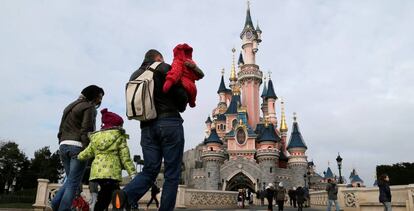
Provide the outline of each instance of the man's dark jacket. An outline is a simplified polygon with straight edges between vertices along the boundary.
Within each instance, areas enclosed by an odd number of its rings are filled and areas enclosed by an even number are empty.
[[[77,141],[81,142],[84,148],[88,146],[89,142],[88,133],[95,131],[95,122],[97,113],[95,107],[95,105],[88,101],[85,97],[81,96],[75,101],[68,105],[64,110],[61,121],[58,134],[59,143],[64,140],[70,140]]]
[[[179,112],[183,112],[186,108],[187,103],[188,99],[187,95],[183,87],[179,85],[172,86],[168,93],[163,93],[163,87],[165,80],[166,74],[171,68],[171,66],[165,63],[162,63],[155,69],[153,78],[154,80],[154,101],[157,114],[157,118],[173,117],[177,117],[181,118]],[[130,80],[134,80],[144,72],[148,67],[152,65],[153,61],[143,62],[140,68],[131,75]],[[155,120],[151,120],[147,121],[141,121],[141,128],[142,128],[150,124]]]
[[[381,203],[386,202],[391,202],[391,197],[392,199],[390,188],[388,182],[381,181],[378,183],[379,191],[379,200]]]
[[[337,200],[338,188],[336,184],[334,183],[328,183],[326,189],[326,190],[328,193],[328,200]]]

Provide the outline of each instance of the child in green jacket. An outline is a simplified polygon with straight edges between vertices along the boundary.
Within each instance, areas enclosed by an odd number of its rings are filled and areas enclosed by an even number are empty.
[[[134,177],[136,173],[135,167],[131,159],[129,149],[126,142],[128,136],[122,127],[123,123],[123,119],[118,115],[109,111],[106,109],[101,110],[102,118],[102,123],[101,130],[93,133],[89,135],[90,142],[87,148],[78,155],[78,160],[86,160],[94,157],[91,168],[91,171],[89,180],[97,182],[101,188],[98,194],[97,201],[94,208],[95,211],[105,210],[108,206],[110,204],[113,191],[119,188],[119,184],[122,180],[122,169],[126,169],[130,177]]]

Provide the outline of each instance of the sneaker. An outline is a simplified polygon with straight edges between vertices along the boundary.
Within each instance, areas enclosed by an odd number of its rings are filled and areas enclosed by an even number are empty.
[[[113,193],[112,202],[112,210],[115,211],[130,211],[131,209],[131,207],[129,206],[126,194],[123,190],[117,190]]]

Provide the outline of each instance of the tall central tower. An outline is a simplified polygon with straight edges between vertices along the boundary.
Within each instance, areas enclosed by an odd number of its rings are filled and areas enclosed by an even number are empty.
[[[244,64],[241,65],[240,70],[238,74],[238,79],[242,89],[242,105],[247,108],[248,118],[248,124],[254,129],[260,120],[260,113],[259,98],[260,100],[259,89],[261,82],[262,84],[262,79],[263,73],[259,70],[259,66],[255,64],[255,57],[258,50],[258,46],[261,41],[261,30],[257,24],[256,30],[253,25],[250,13],[250,6],[248,2],[248,4],[245,25],[239,37],[242,39],[242,46],[243,58]]]

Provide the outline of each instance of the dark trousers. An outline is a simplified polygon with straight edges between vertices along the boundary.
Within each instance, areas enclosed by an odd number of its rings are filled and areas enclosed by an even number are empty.
[[[277,201],[278,209],[279,211],[283,211],[284,207],[284,200],[279,200]]]
[[[298,202],[298,211],[302,211],[303,209],[303,202]]]
[[[156,207],[159,208],[159,202],[156,196],[157,195],[152,195],[150,200],[147,204],[147,207],[149,207],[153,201],[154,200],[156,204]]]
[[[180,118],[160,118],[141,129],[141,144],[143,155],[145,161],[143,171],[136,176],[129,184],[125,186],[124,190],[127,196],[129,204],[132,204],[140,199],[149,189],[155,180],[160,170],[162,159],[164,159],[164,165],[165,169],[164,174],[164,183],[162,191],[161,201],[159,211],[174,211],[179,181],[184,147],[184,133],[182,124],[183,120]]]
[[[296,202],[296,198],[290,198],[290,205],[296,208],[297,203]]]
[[[273,210],[273,197],[269,198],[267,198],[268,204],[268,210],[274,211]]]
[[[108,208],[112,198],[112,195],[114,191],[119,189],[119,183],[117,180],[107,179],[96,179],[98,180],[93,180],[98,183],[100,187],[100,191],[98,192],[97,201],[94,208],[94,211],[102,211]]]

